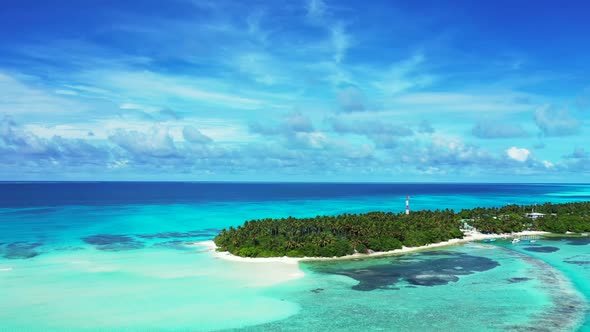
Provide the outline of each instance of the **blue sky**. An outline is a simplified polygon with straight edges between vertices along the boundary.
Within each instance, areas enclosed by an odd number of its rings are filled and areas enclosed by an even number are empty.
[[[419,1],[231,1],[9,1],[2,2],[0,38],[0,180],[16,180],[358,181],[413,182],[586,182],[590,181],[590,24],[587,18],[590,7],[585,1],[554,2],[546,1]]]

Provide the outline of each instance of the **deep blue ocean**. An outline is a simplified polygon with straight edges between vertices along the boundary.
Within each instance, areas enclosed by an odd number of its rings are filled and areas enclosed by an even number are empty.
[[[374,211],[404,212],[406,194],[411,197],[411,209],[455,209],[512,204],[538,204],[590,200],[590,184],[408,184],[119,182],[2,182],[0,186],[0,331],[206,331],[229,330],[268,331],[530,331],[590,331],[588,300],[590,294],[590,241],[588,237],[539,239],[537,243],[514,245],[507,241],[494,244],[472,243],[395,257],[361,259],[340,262],[264,263],[234,262],[216,258],[209,249],[192,243],[211,240],[222,228],[239,225],[247,220],[271,217],[303,217]],[[533,250],[536,245],[550,250]]]
[[[519,201],[526,197],[533,197],[540,201],[546,201],[545,194],[562,193],[564,189],[571,190],[567,195],[568,199],[575,200],[587,199],[590,193],[584,190],[589,186],[582,184],[469,184],[460,183],[438,184],[406,183],[400,184],[362,183],[240,183],[148,182],[0,182],[0,207],[26,207],[80,205],[162,204],[190,204],[208,202],[250,202],[304,200],[341,199],[359,197],[432,196],[466,195],[475,196],[510,196]]]

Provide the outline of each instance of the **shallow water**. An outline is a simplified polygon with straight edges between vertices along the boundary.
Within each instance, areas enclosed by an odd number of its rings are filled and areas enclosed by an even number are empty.
[[[405,192],[411,193],[413,209],[461,208],[510,204],[590,200],[590,186],[554,185],[399,185],[395,186],[353,185],[323,190],[321,185],[300,185],[291,193],[289,185],[253,189],[243,184],[213,190],[210,198],[205,194],[195,197],[184,185],[181,194],[167,196],[141,195],[133,199],[102,196],[87,192],[77,201],[70,187],[62,196],[55,190],[51,199],[43,200],[43,192],[52,192],[45,187],[10,196],[5,184],[0,184],[0,196],[5,198],[0,209],[0,323],[1,329],[20,331],[166,330],[170,331],[235,329],[281,331],[318,330],[384,330],[411,331],[420,330],[467,331],[478,325],[478,330],[576,330],[576,324],[585,324],[582,330],[588,330],[590,320],[586,309],[589,297],[590,239],[552,239],[516,245],[499,241],[493,244],[469,244],[402,256],[349,261],[301,263],[306,277],[281,283],[283,277],[256,264],[227,262],[215,258],[202,247],[186,246],[187,242],[211,239],[221,228],[240,224],[245,220],[265,217],[306,216],[382,210],[398,212],[404,210]],[[231,199],[223,201],[223,190],[229,190]],[[134,183],[126,191],[132,193]]]
[[[553,268],[560,271],[574,286],[578,290],[584,295],[587,305],[590,298],[590,237],[548,237],[533,243],[527,241],[523,241],[515,245],[504,243],[497,244],[510,250],[525,254],[532,259],[544,262]],[[580,329],[583,331],[590,331],[590,312],[587,306],[586,316],[585,321]],[[549,251],[531,251],[530,248],[535,248],[537,244],[557,249]]]
[[[299,286],[283,296],[296,299],[302,308],[298,314],[283,320],[263,325],[261,330],[278,331],[324,330],[355,331],[363,330],[400,331],[473,331],[476,326],[478,331],[568,331],[576,329],[584,317],[587,304],[583,296],[561,272],[542,262],[503,248],[479,244],[470,244],[395,257],[368,259],[346,262],[320,262],[306,263],[304,267],[308,273],[308,277],[298,281]],[[244,330],[256,330],[261,327],[251,327]],[[553,287],[547,288],[549,282]]]

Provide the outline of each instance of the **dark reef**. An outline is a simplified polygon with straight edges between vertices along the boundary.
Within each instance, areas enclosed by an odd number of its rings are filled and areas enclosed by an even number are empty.
[[[568,238],[567,240],[567,244],[570,245],[574,245],[581,246],[590,244],[590,237],[584,237],[582,238]]]
[[[3,257],[7,259],[27,259],[35,257],[40,255],[40,251],[34,250],[43,244],[42,243],[36,242],[15,242],[7,244],[1,251]]]
[[[370,266],[360,269],[337,269],[328,268],[322,272],[347,276],[359,281],[359,284],[352,287],[352,289],[363,291],[369,291],[377,289],[395,289],[398,283],[404,281],[414,286],[436,286],[458,281],[460,276],[486,271],[499,266],[497,262],[489,258],[476,256],[460,253],[443,252],[428,252],[418,256],[419,259],[399,264],[399,262],[393,261],[387,265]]]
[[[538,247],[530,247],[524,248],[524,250],[532,252],[546,253],[550,253],[554,252],[559,251],[559,248],[555,247],[547,246],[542,246]]]
[[[99,234],[95,235],[82,238],[84,242],[95,246],[95,248],[105,251],[119,251],[139,249],[143,248],[144,244],[130,237],[125,235],[107,234]]]
[[[210,238],[216,236],[219,230],[211,229],[206,229],[204,230],[195,230],[184,232],[165,232],[150,234],[138,234],[137,237],[145,239],[159,239],[180,238],[189,238],[202,237],[206,237]]]

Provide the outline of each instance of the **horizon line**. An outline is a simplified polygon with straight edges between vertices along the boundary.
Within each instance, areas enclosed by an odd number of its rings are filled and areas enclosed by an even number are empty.
[[[540,185],[562,184],[575,185],[590,185],[590,183],[576,182],[457,182],[453,181],[445,182],[405,182],[401,181],[397,182],[373,181],[266,181],[244,180],[213,180],[209,181],[203,180],[188,181],[172,180],[0,180],[0,184],[8,184],[59,183],[173,183],[216,184],[385,184],[438,184],[481,184],[510,185],[517,184]]]

